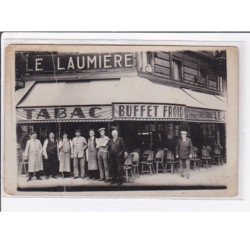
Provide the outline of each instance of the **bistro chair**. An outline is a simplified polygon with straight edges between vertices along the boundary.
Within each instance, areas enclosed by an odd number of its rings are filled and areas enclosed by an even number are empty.
[[[212,161],[211,151],[211,147],[209,146],[203,146],[201,150],[201,166],[203,166],[204,161],[205,163],[205,167],[209,167],[207,166],[211,167]]]
[[[198,148],[194,147],[193,146],[192,154],[192,158],[190,160],[191,163],[193,164],[194,168],[199,170],[200,168],[201,160],[198,156]]]
[[[128,182],[133,182],[135,179],[135,177],[133,163],[133,157],[134,155],[132,153],[130,154],[125,158],[123,166],[123,169],[125,173],[127,183]]]
[[[137,174],[134,176],[139,177],[139,169],[140,157],[138,152],[134,152],[130,153],[133,154],[132,166],[133,166],[135,174]]]
[[[142,175],[144,173],[150,173],[151,175],[155,172],[154,169],[154,152],[150,150],[145,150],[147,151],[144,151],[142,155],[141,167],[141,171]]]
[[[222,147],[220,146],[215,146],[213,149],[213,165],[216,161],[218,165],[219,164],[223,164],[224,158],[221,151],[222,151]]]
[[[23,158],[20,163],[19,171],[19,175],[27,175],[28,173],[28,161],[25,161]]]
[[[165,157],[165,151],[161,149],[159,150],[158,150],[155,156],[154,165],[155,163],[156,170],[157,175],[159,171],[162,171],[164,173],[166,172]]]
[[[166,159],[165,168],[166,170],[169,165],[170,167],[170,172],[173,173],[174,173],[174,167],[175,169],[178,165],[173,153],[171,150],[167,150],[166,155]],[[178,173],[178,168],[177,171]]]

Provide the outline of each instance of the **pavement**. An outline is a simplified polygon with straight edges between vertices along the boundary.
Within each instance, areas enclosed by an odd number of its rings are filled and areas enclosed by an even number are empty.
[[[145,174],[141,175],[132,182],[126,183],[125,181],[121,187],[142,187],[149,186],[153,187],[164,186],[192,186],[197,185],[208,186],[225,185],[228,183],[228,179],[230,178],[228,166],[226,164],[222,165],[214,165],[210,168],[201,168],[198,170],[191,169],[190,174],[190,178],[188,179],[181,177],[178,173],[174,173],[166,172],[168,173],[149,174]],[[74,180],[72,177],[67,178],[63,178],[60,176],[56,179],[50,178],[47,180],[42,175],[42,180],[37,180],[34,176],[31,181],[27,182],[27,176],[21,175],[18,179],[18,187],[23,190],[28,189],[36,189],[60,187],[98,187],[98,191],[106,187],[113,187],[118,185],[111,185],[110,183],[106,183],[102,181],[87,179],[88,178],[83,179],[79,178]]]

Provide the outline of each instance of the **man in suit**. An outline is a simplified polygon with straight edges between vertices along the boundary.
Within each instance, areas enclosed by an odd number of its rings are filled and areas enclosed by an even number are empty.
[[[113,184],[117,182],[118,185],[122,185],[123,181],[123,171],[122,164],[124,159],[127,155],[125,143],[121,137],[118,137],[118,132],[117,130],[113,130],[112,133],[112,138],[110,141],[109,147],[110,167],[111,180],[111,184]]]
[[[181,137],[182,138],[178,139],[176,147],[176,158],[179,159],[180,171],[181,178],[186,176],[187,179],[189,179],[190,175],[189,173],[190,169],[190,158],[192,158],[192,153],[193,147],[191,139],[187,137],[187,132],[185,131],[180,131]],[[185,169],[185,174],[184,171],[184,167]]]

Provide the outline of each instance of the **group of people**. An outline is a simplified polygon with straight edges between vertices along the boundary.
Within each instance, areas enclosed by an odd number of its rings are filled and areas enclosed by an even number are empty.
[[[88,178],[108,182],[112,184],[116,183],[120,186],[123,182],[123,162],[128,154],[123,139],[118,136],[118,130],[113,130],[111,139],[105,135],[105,128],[101,128],[98,131],[101,135],[97,138],[93,129],[89,130],[89,137],[87,141],[81,134],[80,130],[75,130],[75,136],[71,141],[68,137],[67,131],[63,133],[62,137],[59,141],[55,138],[55,134],[52,132],[49,133],[49,137],[44,142],[42,147],[40,140],[37,139],[37,132],[32,132],[31,137],[27,142],[24,154],[24,159],[28,161],[28,181],[30,181],[35,173],[37,179],[41,180],[41,171],[44,171],[47,180],[51,176],[56,179],[59,171],[63,177],[69,177],[71,172],[71,160],[73,157],[73,179],[80,178],[84,179],[87,177],[86,168],[88,171]],[[189,178],[190,174],[190,160],[192,157],[192,152],[193,148],[191,139],[187,137],[187,131],[181,131],[181,135],[176,144],[176,157],[179,161],[180,171],[181,176],[184,177]],[[87,168],[84,166],[87,161]],[[44,155],[44,162],[42,158]]]
[[[28,161],[28,181],[30,181],[35,173],[37,179],[41,181],[41,171],[44,171],[47,180],[51,176],[56,179],[58,172],[62,173],[63,177],[68,177],[71,172],[70,162],[73,157],[73,179],[80,178],[84,179],[87,177],[85,164],[87,161],[88,177],[91,179],[97,179],[101,181],[109,182],[112,184],[116,183],[120,186],[123,182],[123,170],[122,166],[124,158],[127,156],[127,151],[123,139],[118,136],[118,130],[113,130],[111,139],[105,135],[105,128],[101,128],[97,131],[101,134],[99,138],[96,137],[93,129],[89,130],[89,137],[87,141],[81,134],[80,130],[75,130],[75,136],[71,141],[68,137],[67,131],[63,133],[62,137],[59,141],[55,138],[55,134],[52,132],[49,133],[49,137],[44,142],[43,147],[37,136],[37,132],[32,132],[31,137],[27,142],[24,154],[24,159]]]

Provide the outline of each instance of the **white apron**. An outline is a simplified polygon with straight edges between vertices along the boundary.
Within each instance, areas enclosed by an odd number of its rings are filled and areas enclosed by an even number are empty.
[[[42,153],[42,146],[40,140],[36,139],[31,139],[27,141],[25,152],[24,151],[24,156],[28,158],[28,172],[36,172],[42,170],[43,170]]]

